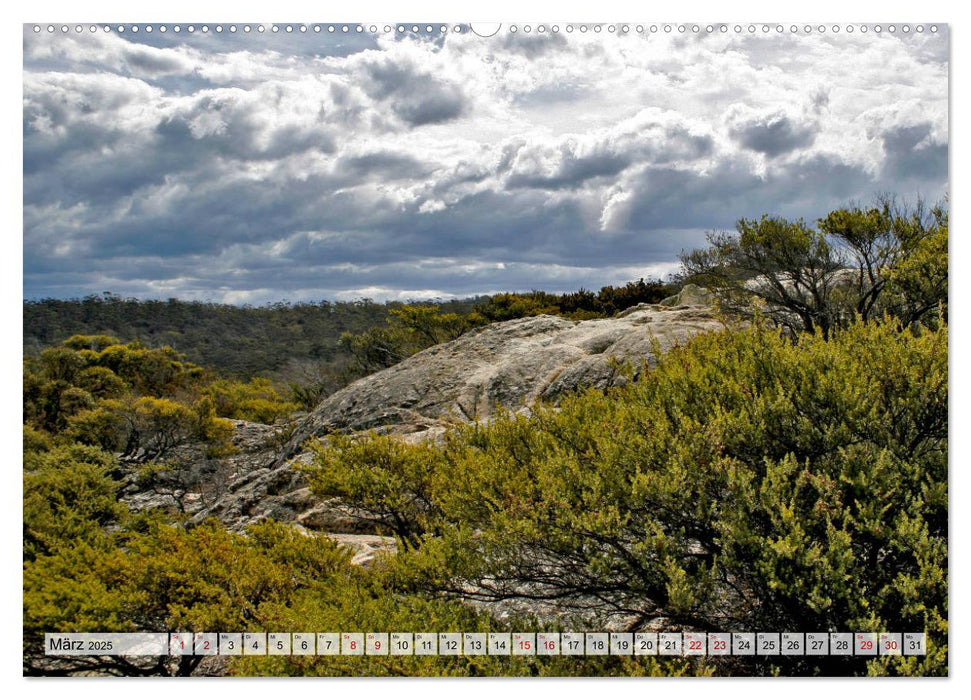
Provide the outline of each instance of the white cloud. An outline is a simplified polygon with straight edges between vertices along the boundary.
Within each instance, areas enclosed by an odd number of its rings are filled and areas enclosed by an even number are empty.
[[[304,294],[337,295],[466,294],[532,278],[539,284],[574,286],[617,283],[620,270],[670,269],[680,248],[697,245],[703,231],[765,212],[812,218],[850,199],[866,199],[879,189],[938,195],[947,186],[947,36],[640,36],[503,34],[488,41],[462,33],[432,40],[380,35],[346,47],[335,37],[154,37],[150,43],[112,34],[32,35],[24,36],[25,294],[78,295],[110,287],[122,293],[213,295],[236,302]],[[464,261],[454,271],[423,281],[428,259]],[[65,274],[72,258],[79,273]]]

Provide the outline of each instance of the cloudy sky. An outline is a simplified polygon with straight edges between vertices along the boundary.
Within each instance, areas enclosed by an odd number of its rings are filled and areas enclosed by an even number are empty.
[[[237,33],[137,32],[24,32],[24,297],[73,297],[105,291],[146,298],[179,298],[257,304],[279,300],[444,298],[505,290],[595,288],[675,271],[678,252],[702,244],[706,231],[732,228],[736,219],[767,213],[813,219],[838,206],[883,192],[935,200],[947,190],[948,110],[947,32],[846,33],[733,32],[621,32],[507,31],[488,38],[453,31],[356,33]]]

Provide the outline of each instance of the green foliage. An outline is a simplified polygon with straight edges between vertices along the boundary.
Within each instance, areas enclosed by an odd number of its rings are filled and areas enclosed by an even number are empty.
[[[821,330],[825,336],[834,328],[844,327],[855,318],[876,319],[887,311],[908,324],[931,319],[947,301],[947,206],[940,205],[927,212],[921,201],[911,210],[901,209],[890,198],[882,198],[869,208],[854,207],[832,211],[812,228],[804,222],[765,215],[759,220],[739,220],[736,234],[710,233],[707,248],[682,253],[683,280],[700,283],[716,292],[724,309],[749,316],[754,306],[792,332]]]
[[[268,375],[283,383],[293,380],[290,366],[295,362],[310,362],[322,367],[341,365],[343,356],[337,345],[342,332],[359,333],[383,323],[390,310],[399,307],[399,303],[378,304],[369,300],[289,304],[284,302],[256,308],[170,299],[165,301],[128,299],[107,293],[103,295],[70,300],[47,299],[24,302],[24,354],[35,354],[76,334],[88,334],[85,339],[70,342],[72,349],[90,349],[98,352],[117,342],[115,338],[140,341],[147,347],[173,346],[180,348],[193,363],[215,369],[225,375],[247,379],[257,375]],[[467,314],[475,300],[442,302],[440,307],[450,313]]]
[[[297,406],[283,401],[268,381],[258,379],[246,384],[224,381],[210,382],[200,367],[184,362],[181,355],[169,347],[151,351],[134,342],[123,346],[109,336],[73,336],[56,348],[51,348],[24,362],[24,421],[34,432],[30,435],[53,434],[56,440],[82,443],[119,453],[125,460],[140,461],[157,459],[193,438],[207,442],[210,457],[231,452],[232,425],[217,417],[215,398],[230,415],[241,415],[253,420],[273,420],[294,410]]]
[[[593,309],[577,305],[577,309],[592,311],[608,316],[613,315],[641,303],[656,304],[671,294],[675,292],[671,285],[655,280],[646,281],[642,278],[634,282],[629,282],[622,287],[604,286],[597,294]],[[566,299],[570,296],[564,295],[560,305],[568,314],[571,310]]]
[[[255,676],[449,676],[470,677],[493,676],[586,676],[703,675],[710,672],[704,660],[627,658],[621,657],[559,657],[437,656],[318,656],[246,656],[232,660],[231,671],[234,675]],[[542,630],[559,631],[559,626],[538,626],[535,620],[515,618],[500,621],[470,606],[425,595],[394,593],[389,580],[380,570],[360,572],[343,580],[340,585],[321,586],[297,597],[292,605],[278,608],[266,629],[373,632],[378,631],[501,631]]]
[[[196,416],[190,407],[169,399],[143,396],[123,408],[123,413],[132,427],[126,449],[126,456],[138,456],[142,459],[155,459],[162,456],[174,447],[184,443],[193,435],[196,428]]]
[[[467,330],[469,326],[462,317],[454,313],[440,313],[439,306],[411,305],[406,305],[391,310],[390,315],[395,326],[414,338],[417,345],[428,347],[455,339]]]
[[[309,473],[312,488],[320,495],[341,498],[362,507],[366,518],[392,532],[405,548],[417,546],[431,518],[437,515],[433,510],[430,478],[442,471],[443,457],[439,451],[427,445],[412,445],[390,436],[375,435],[359,441],[343,435],[333,435],[325,444],[317,443],[310,446],[316,457],[314,467]]]
[[[192,436],[208,444],[206,456],[210,458],[225,456],[235,453],[236,449],[232,443],[234,428],[230,421],[217,417],[215,404],[210,396],[202,396],[193,404],[194,422]]]
[[[551,312],[577,319],[600,317],[671,295],[669,286],[643,280],[594,292],[502,294],[475,303],[278,305],[261,309],[103,298],[25,303],[25,343],[35,350],[24,362],[24,667],[26,673],[190,674],[200,658],[43,657],[43,632],[156,630],[485,631],[592,629],[619,618],[632,629],[651,623],[670,629],[927,631],[930,651],[926,657],[732,657],[699,659],[622,657],[239,657],[228,662],[235,675],[946,675],[948,668],[947,209],[901,211],[884,200],[874,207],[840,209],[812,225],[772,217],[740,222],[736,236],[715,235],[710,248],[685,255],[686,271],[718,293],[723,306],[748,314],[754,296],[764,301],[763,313],[791,331],[784,335],[756,318],[748,328],[698,336],[622,387],[568,396],[527,416],[502,413],[488,424],[456,424],[438,444],[411,444],[387,435],[331,436],[312,447],[314,461],[304,469],[316,495],[339,499],[351,513],[396,536],[400,550],[361,568],[332,540],[269,521],[235,534],[212,521],[188,528],[159,511],[132,512],[118,500],[123,481],[144,488],[175,483],[177,467],[163,459],[189,440],[205,442],[208,458],[231,453],[233,426],[226,418],[274,422],[358,377],[486,323]],[[555,606],[557,620],[491,613],[470,603],[539,602]],[[247,379],[216,379],[167,345],[173,343]],[[286,399],[271,380],[252,376],[269,367],[292,386]],[[292,433],[293,423],[280,426],[278,441]]]
[[[36,429],[32,426],[28,424],[24,424],[23,429],[23,453],[26,454],[30,452],[45,452],[51,449],[53,445],[51,438],[48,434],[41,430]]]
[[[117,398],[122,396],[129,390],[125,382],[107,367],[93,366],[85,369],[78,373],[76,380],[77,385],[91,394],[94,398]]]
[[[61,435],[72,441],[96,446],[111,452],[123,451],[128,444],[128,437],[132,428],[124,413],[124,404],[116,400],[104,401],[97,407],[81,411],[67,419],[67,424]]]
[[[24,493],[24,560],[31,560],[77,542],[96,543],[104,541],[107,537],[103,527],[117,522],[126,511],[117,501],[118,482],[111,477],[117,464],[111,455],[96,448],[77,445],[57,446],[43,452],[25,452],[23,483]]]
[[[84,410],[94,409],[99,401],[120,398],[127,395],[145,395],[159,397],[187,391],[202,378],[202,369],[182,360],[182,356],[169,347],[153,350],[144,348],[139,343],[118,344],[108,337],[72,336],[60,346],[46,349],[35,358],[27,358],[24,367],[24,417],[39,427],[52,431],[63,430],[69,418]]]
[[[394,365],[408,357],[400,339],[392,329],[379,327],[370,329],[360,334],[344,333],[340,339],[340,347],[348,353],[352,358],[355,373],[360,377]]]
[[[76,351],[87,350],[98,353],[112,346],[120,345],[120,341],[116,337],[105,335],[88,335],[76,334],[63,341],[62,346]]]
[[[340,340],[340,346],[353,357],[357,370],[362,376],[393,365],[410,356],[428,347],[457,338],[474,325],[473,319],[452,313],[440,313],[439,306],[415,305],[404,305],[390,310],[386,325],[372,328],[360,334],[344,333]]]
[[[527,417],[504,414],[490,424],[455,427],[441,447],[403,448],[379,436],[362,443],[340,439],[321,449],[310,472],[313,486],[383,519],[398,496],[419,483],[423,494],[419,507],[394,511],[412,533],[425,533],[393,563],[399,591],[437,591],[491,601],[518,597],[556,600],[559,609],[637,617],[640,623],[661,619],[676,628],[778,630],[927,630],[934,652],[920,665],[889,662],[873,672],[946,674],[947,563],[947,329],[912,331],[890,321],[853,324],[827,341],[821,334],[800,336],[796,344],[762,327],[700,336],[672,351],[644,378],[606,393],[590,391]],[[840,657],[808,658],[773,662],[786,673],[857,673],[861,668]],[[716,662],[724,673],[769,673],[769,662],[733,659]]]
[[[170,347],[166,346],[159,349],[148,349],[135,342],[125,345],[112,345],[97,353],[91,353],[89,362],[94,365],[107,368],[113,372],[137,393],[158,396],[169,394],[188,387],[191,381],[202,376],[202,369],[184,361],[182,356]]]
[[[936,206],[932,211],[933,223],[927,230],[916,224],[912,224],[901,234],[902,244],[901,259],[887,274],[891,303],[894,313],[908,323],[922,322],[933,325],[938,319],[938,313],[946,322],[948,295],[948,209]]]
[[[302,304],[280,303],[258,308],[190,302],[124,299],[110,294],[75,300],[24,301],[24,354],[35,357],[48,352],[47,363],[58,366],[55,374],[69,384],[75,383],[98,397],[118,397],[117,385],[104,373],[78,383],[76,361],[104,366],[131,383],[122,373],[120,353],[128,356],[131,372],[146,374],[146,359],[159,361],[154,381],[165,381],[164,364],[158,354],[170,345],[179,347],[192,361],[214,369],[228,379],[250,379],[260,375],[290,389],[289,401],[309,411],[328,395],[363,376],[392,365],[429,346],[452,339],[470,329],[492,322],[548,313],[579,319],[608,316],[640,303],[655,303],[676,291],[661,282],[640,280],[621,287],[604,286],[598,294],[586,290],[560,295],[536,292],[427,303],[326,302]],[[172,388],[143,383],[134,390],[154,395],[170,394]],[[132,356],[151,347],[162,348],[140,361]],[[61,341],[64,347],[52,353],[44,347]],[[122,346],[118,337],[139,341]]]
[[[566,316],[575,320],[608,317],[641,303],[656,304],[676,291],[671,286],[656,280],[646,281],[642,278],[622,287],[604,286],[596,293],[582,288],[576,292],[557,295],[535,290],[528,293],[506,293],[496,294],[475,306],[472,317],[481,317],[482,322],[495,322],[545,314]]]
[[[255,378],[247,382],[224,380],[216,380],[206,386],[201,392],[203,397],[208,397],[212,402],[216,415],[223,417],[271,424],[280,419],[288,416],[298,409],[298,404],[284,401],[270,380],[263,378]]]
[[[520,318],[546,314],[556,314],[559,310],[558,299],[556,295],[534,290],[528,293],[502,293],[494,295],[487,300],[476,305],[474,312],[482,317],[487,323],[505,321]]]
[[[494,295],[476,304],[469,314],[441,313],[437,305],[404,305],[390,310],[386,326],[377,326],[359,334],[345,333],[340,340],[340,345],[353,359],[357,377],[389,367],[426,348],[455,339],[470,329],[491,323],[545,314],[562,315],[576,320],[609,316],[640,303],[656,303],[669,295],[671,289],[660,282],[640,280],[619,288],[608,286],[595,293],[582,289],[577,292],[557,295],[535,290],[528,293],[502,293]]]
[[[162,631],[263,630],[270,624],[277,606],[289,604],[296,592],[335,584],[351,574],[348,554],[327,538],[308,538],[287,526],[269,523],[253,527],[245,536],[230,533],[212,522],[189,530],[155,522],[143,532],[125,532],[93,545],[85,541],[67,542],[50,554],[38,557],[24,568],[24,640],[32,639],[40,650],[44,631]]]

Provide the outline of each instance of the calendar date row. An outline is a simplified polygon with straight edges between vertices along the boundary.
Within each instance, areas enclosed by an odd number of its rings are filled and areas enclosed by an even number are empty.
[[[302,655],[378,656],[589,656],[594,655],[657,656],[860,656],[925,655],[928,650],[926,633],[872,632],[685,632],[334,632],[112,633],[45,634],[45,652],[55,656],[144,656],[167,655],[223,656]]]

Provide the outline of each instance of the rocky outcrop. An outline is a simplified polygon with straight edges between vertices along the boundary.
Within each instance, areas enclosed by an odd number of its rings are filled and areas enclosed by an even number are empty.
[[[617,362],[655,363],[656,355],[698,333],[721,328],[721,324],[706,307],[682,305],[670,308],[640,304],[613,318],[577,321],[551,316],[537,316],[493,324],[467,333],[455,340],[425,350],[388,369],[355,382],[324,400],[296,430],[283,455],[296,454],[307,439],[334,431],[347,432],[375,429],[416,438],[435,437],[452,421],[489,420],[500,406],[514,410],[527,409],[539,400],[555,402],[563,394],[587,386],[603,388],[622,380],[618,372]]]
[[[713,302],[714,297],[708,289],[691,283],[685,285],[677,294],[666,298],[659,303],[660,306],[668,307],[672,307],[688,305],[693,306],[711,306]]]
[[[699,305],[638,305],[613,318],[578,321],[548,315],[497,323],[470,332],[457,339],[425,350],[388,369],[362,379],[328,397],[286,437],[280,428],[234,420],[236,454],[214,459],[206,458],[198,445],[195,453],[180,454],[177,462],[189,466],[156,475],[147,481],[133,478],[124,498],[133,507],[166,507],[183,511],[196,523],[213,516],[235,531],[267,518],[290,522],[303,531],[330,534],[352,547],[362,563],[390,546],[388,538],[339,502],[320,500],[310,492],[306,478],[292,465],[309,457],[301,450],[308,439],[335,431],[348,432],[375,430],[397,434],[408,440],[435,439],[454,421],[489,420],[500,407],[527,411],[539,401],[555,402],[565,394],[586,386],[604,388],[626,380],[617,363],[653,366],[657,355],[697,334],[722,328],[710,309]]]
[[[280,438],[281,427],[233,419],[232,453],[217,457],[207,456],[205,444],[189,443],[177,448],[165,456],[161,465],[134,465],[129,468],[122,491],[122,501],[134,509],[160,508],[180,512],[199,520],[212,516],[217,517],[232,528],[243,527],[257,512],[265,517],[275,514],[284,515],[283,519],[291,519],[313,500],[299,490],[306,485],[299,474],[293,470],[271,473],[267,468],[278,456],[283,442]],[[242,494],[252,491],[248,498]]]

